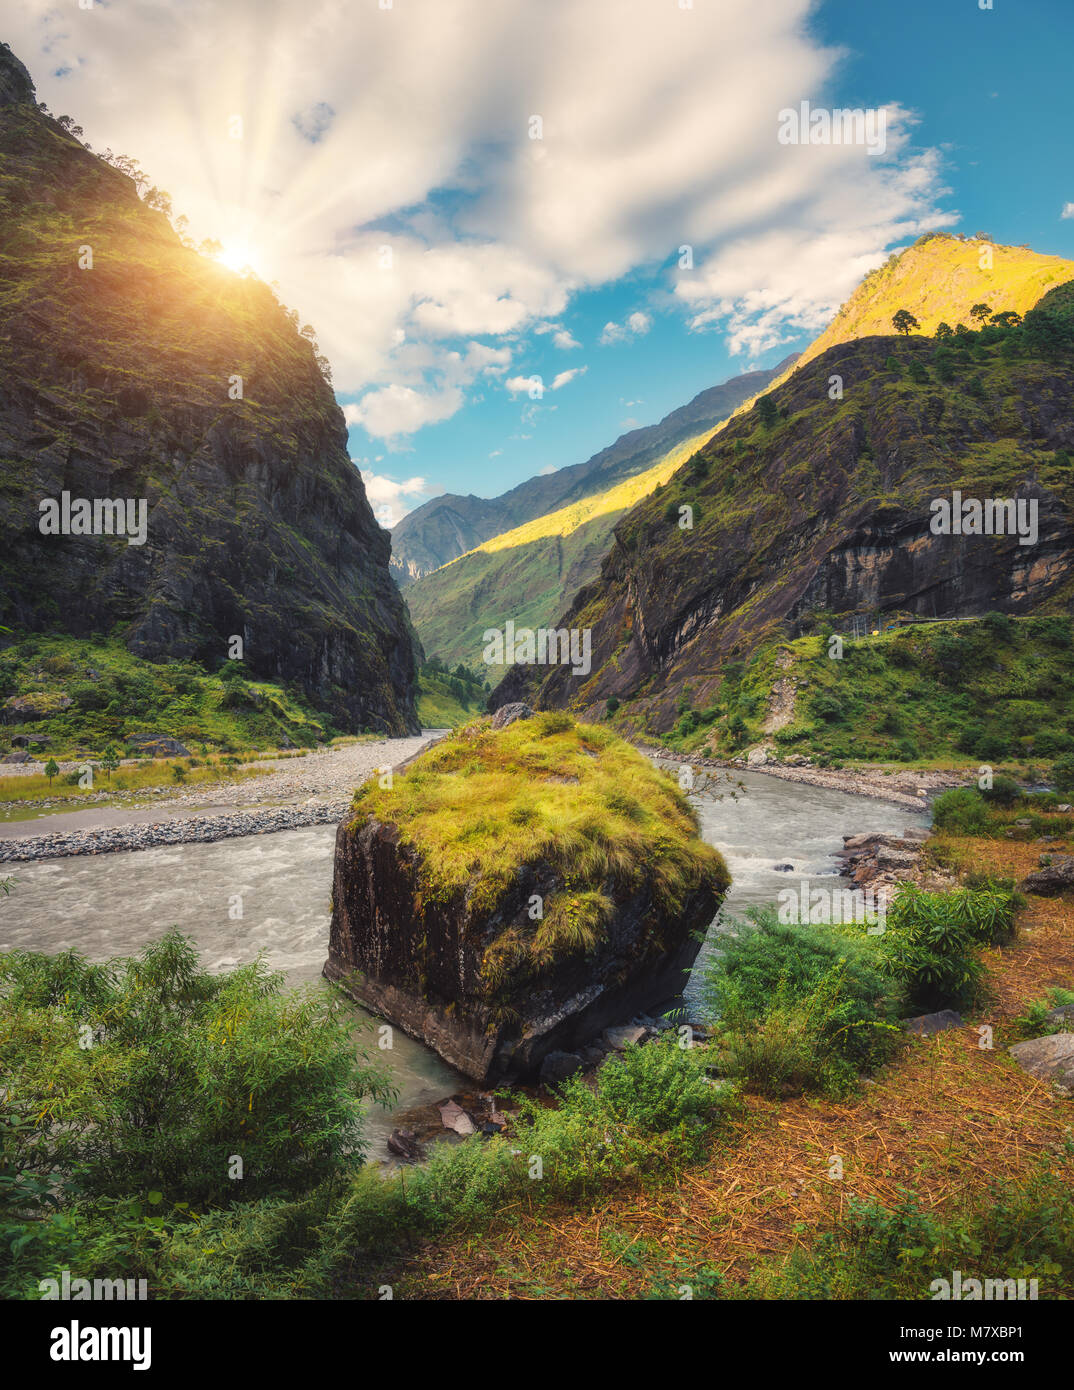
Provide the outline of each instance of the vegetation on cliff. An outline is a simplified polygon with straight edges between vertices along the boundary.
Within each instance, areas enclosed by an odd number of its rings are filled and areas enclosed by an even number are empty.
[[[256,680],[297,685],[311,703],[350,730],[369,722],[395,734],[415,730],[413,642],[403,605],[388,573],[389,539],[374,521],[360,476],[346,453],[346,427],[312,340],[268,286],[198,253],[171,227],[159,189],[139,197],[139,181],[85,149],[66,123],[53,120],[16,84],[0,105],[0,378],[0,621],[16,632],[118,637],[133,653],[156,662],[171,658],[217,668],[240,636],[248,669]],[[144,501],[148,525],[142,544],[121,535],[42,535],[39,504],[67,492],[75,498]]]
[[[588,682],[565,679],[563,671],[513,670],[494,694],[495,703],[521,697],[595,716],[615,697],[623,727],[656,732],[671,729],[688,686],[692,708],[708,708],[724,694],[723,669],[769,643],[794,638],[820,618],[883,610],[933,617],[982,615],[993,608],[1024,613],[1070,610],[1074,431],[1066,406],[1074,380],[1074,289],[1064,286],[1050,292],[1019,326],[990,325],[949,338],[872,337],[829,349],[769,394],[775,418],[756,408],[732,420],[663,487],[622,519],[599,580],[581,592],[559,625],[593,629],[594,664]],[[1019,545],[1017,536],[939,536],[930,532],[929,502],[956,489],[973,498],[1033,497],[1039,509],[1039,535],[1033,547]]]
[[[1074,681],[1074,631],[1066,615],[1018,618],[996,613],[977,620],[922,624],[843,641],[839,659],[830,656],[834,621],[818,614],[813,635],[765,644],[744,662],[726,663],[719,695],[707,707],[697,708],[688,684],[680,697],[680,714],[663,741],[679,751],[708,750],[719,756],[732,756],[761,741],[774,745],[777,755],[804,754],[824,765],[858,762],[938,762],[975,769],[979,764],[1047,767],[1074,750],[1074,717],[1067,692]],[[793,694],[777,727],[771,729],[772,691],[777,682]]]

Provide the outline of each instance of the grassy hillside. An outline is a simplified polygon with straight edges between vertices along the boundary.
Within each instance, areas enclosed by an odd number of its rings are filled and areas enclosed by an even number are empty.
[[[652,468],[605,491],[562,508],[487,541],[474,550],[407,587],[404,596],[424,649],[449,663],[479,664],[483,650],[482,633],[488,627],[502,627],[509,617],[519,626],[548,626],[577,590],[595,578],[612,538],[615,523],[635,503],[665,483],[708,437],[707,433],[693,437],[670,451]],[[502,677],[505,667],[487,667],[491,685]]]
[[[12,643],[0,655],[0,751],[9,752],[15,736],[44,737],[51,741],[38,747],[37,757],[100,754],[109,743],[122,752],[131,734],[150,733],[176,738],[192,750],[204,747],[225,753],[250,748],[309,747],[335,734],[330,719],[312,710],[298,693],[270,683],[245,679],[240,662],[224,663],[219,673],[210,673],[194,662],[155,663],[134,656],[118,641],[92,641],[56,636],[33,636]],[[44,717],[19,718],[26,702]]]
[[[1074,683],[1074,633],[1070,616],[1015,618],[996,613],[977,620],[916,625],[844,642],[842,658],[829,657],[829,638],[838,625],[821,618],[815,634],[763,646],[746,662],[725,665],[720,697],[702,709],[693,706],[689,688],[681,696],[682,711],[665,741],[679,750],[708,749],[718,756],[733,755],[756,743],[772,745],[780,756],[798,752],[826,764],[856,761],[917,763],[928,760],[967,766],[1011,764],[1045,766],[1074,750],[1074,708],[1069,693]],[[780,718],[773,719],[772,689],[781,682]]]
[[[489,684],[484,675],[476,676],[460,665],[453,671],[448,670],[435,658],[419,669],[417,708],[420,722],[424,728],[453,728],[473,717],[474,713],[483,710]]]
[[[910,246],[894,252],[880,267],[867,274],[824,331],[801,354],[795,364],[772,384],[778,385],[832,347],[868,336],[887,336],[893,332],[892,316],[902,308],[918,319],[920,333],[931,337],[944,322],[954,331],[960,323],[970,328],[975,326],[970,312],[975,304],[986,302],[994,313],[1012,311],[1024,316],[1050,289],[1074,278],[1074,261],[1033,251],[1027,246],[1004,246],[986,239],[936,232],[924,234]],[[991,266],[980,264],[985,250],[991,259]],[[741,412],[752,408],[752,400],[743,403]]]

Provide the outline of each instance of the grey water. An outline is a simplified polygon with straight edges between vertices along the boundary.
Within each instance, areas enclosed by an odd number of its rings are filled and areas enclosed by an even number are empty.
[[[180,844],[137,851],[54,859],[5,867],[16,883],[9,897],[0,896],[0,951],[19,948],[53,953],[70,947],[95,960],[135,954],[174,927],[191,937],[209,968],[220,970],[251,961],[260,953],[293,984],[330,988],[319,976],[328,950],[334,828],[328,825],[207,843]],[[721,917],[741,912],[748,905],[775,901],[781,888],[832,877],[843,835],[867,831],[897,832],[909,825],[927,825],[928,813],[906,810],[887,802],[786,781],[759,773],[742,773],[743,793],[697,799],[704,838],[723,852],[734,880]],[[423,1105],[473,1086],[431,1051],[396,1028],[391,1031],[392,1049],[380,1051],[375,1018],[354,1005],[356,1043],[385,1064],[399,1093],[395,1108],[373,1107],[366,1121],[371,1157],[382,1158],[393,1110]],[[711,929],[684,994],[689,1005],[698,1006],[703,968],[719,937],[719,921]],[[794,865],[791,874],[775,870],[780,863]]]
[[[728,795],[729,782],[719,782],[720,800],[707,796],[696,797],[703,838],[722,852],[732,876],[732,884],[717,919],[708,932],[683,995],[693,1012],[700,1008],[704,972],[719,941],[720,932],[752,906],[777,903],[780,890],[817,885],[832,887],[839,883],[840,862],[836,857],[846,835],[875,832],[898,834],[908,827],[928,827],[931,819],[928,809],[914,810],[886,801],[822,787],[790,782],[771,775],[736,771],[732,778],[744,788],[735,796]],[[791,871],[781,871],[775,866],[791,864]]]

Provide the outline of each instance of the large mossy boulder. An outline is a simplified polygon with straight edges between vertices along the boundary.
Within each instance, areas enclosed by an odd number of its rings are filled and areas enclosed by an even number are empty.
[[[339,827],[336,843],[330,953],[324,971],[360,1002],[434,1048],[451,1064],[483,1084],[535,1078],[546,1055],[581,1047],[605,1029],[677,996],[730,880],[722,857],[698,837],[695,813],[672,779],[604,727],[577,725],[568,715],[553,712],[494,731],[486,719],[469,725],[416,760],[388,789],[371,781],[356,794],[353,811]]]

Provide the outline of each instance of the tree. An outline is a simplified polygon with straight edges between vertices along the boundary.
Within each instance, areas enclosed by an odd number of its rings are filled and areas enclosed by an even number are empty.
[[[992,312],[990,306],[984,303],[977,303],[972,306],[970,310],[970,315],[978,324],[983,325],[988,319]]]
[[[766,395],[758,398],[756,407],[762,426],[768,429],[773,427],[779,418],[779,412],[772,395]]]
[[[900,309],[892,316],[892,323],[899,334],[908,335],[912,331],[919,331],[920,325],[917,319],[906,309]]]
[[[44,772],[48,778],[50,788],[53,778],[58,774],[60,770],[54,758],[50,758],[46,764]]]
[[[114,744],[110,743],[104,749],[101,759],[101,766],[105,769],[109,782],[112,772],[120,765],[120,758]]]
[[[173,780],[177,783],[181,784],[185,781],[187,774],[187,769],[177,762],[172,766],[171,773]]]
[[[199,254],[207,257],[214,258],[222,253],[223,249],[222,243],[214,238],[207,238],[201,242],[198,248]]]
[[[935,337],[940,340],[949,338],[953,335],[953,331],[950,325],[943,320],[937,327]]]
[[[990,323],[998,327],[1005,329],[1012,329],[1020,327],[1022,323],[1022,319],[1021,315],[1014,311],[1003,311],[991,316]]]

